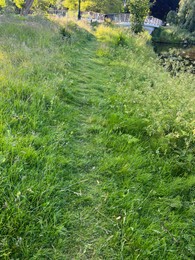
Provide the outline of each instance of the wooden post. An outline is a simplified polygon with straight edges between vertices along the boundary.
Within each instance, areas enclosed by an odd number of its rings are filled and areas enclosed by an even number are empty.
[[[78,0],[78,20],[82,19],[81,18],[81,12],[80,8],[81,4],[81,0]]]

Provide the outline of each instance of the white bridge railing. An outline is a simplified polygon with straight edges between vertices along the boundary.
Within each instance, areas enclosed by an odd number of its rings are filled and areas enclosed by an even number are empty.
[[[105,14],[98,13],[94,12],[90,12],[91,11],[87,12],[82,12],[81,15],[82,19],[86,19],[94,21],[104,22],[105,20]]]
[[[110,14],[103,14],[92,12],[84,12],[83,11],[82,16],[84,19],[86,18],[93,21],[97,21],[102,22],[106,20],[107,19],[109,19],[115,23],[119,24],[120,23],[129,23],[130,21],[130,14],[128,13]],[[145,20],[144,24],[148,25],[149,26],[158,27],[162,25],[163,24],[162,20],[156,18],[152,16],[148,16]]]
[[[162,26],[163,22],[163,21],[157,18],[150,16],[148,16],[145,20],[144,24],[145,22],[145,24],[157,27]]]
[[[67,10],[65,9],[56,9],[50,8],[48,11],[48,13],[54,15],[62,17],[60,16],[66,16]]]

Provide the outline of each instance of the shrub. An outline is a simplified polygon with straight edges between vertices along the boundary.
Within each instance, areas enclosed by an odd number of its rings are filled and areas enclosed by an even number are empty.
[[[166,21],[168,23],[171,25],[177,25],[178,21],[178,17],[176,12],[172,10],[168,12],[170,13],[167,14]]]
[[[119,28],[113,28],[109,26],[101,25],[99,26],[98,26],[96,30],[95,35],[97,38],[99,40],[103,42],[108,43],[114,46],[122,45],[126,45],[128,41],[127,39],[128,39],[126,35],[125,34],[124,30],[123,30]]]

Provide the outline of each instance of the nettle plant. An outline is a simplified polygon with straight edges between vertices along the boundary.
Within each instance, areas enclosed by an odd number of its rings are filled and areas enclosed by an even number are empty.
[[[192,118],[195,112],[194,105],[194,90],[192,86],[193,84],[193,77],[189,74],[188,86],[188,90],[184,82],[186,76],[182,75],[177,78],[173,78],[167,81],[167,87],[164,83],[159,85],[156,89],[148,89],[146,99],[141,94],[139,97],[139,103],[141,98],[143,98],[143,108],[140,112],[147,118],[148,122],[146,129],[148,136],[150,136],[150,143],[153,149],[160,155],[171,158],[174,162],[175,174],[191,173],[195,165],[194,161],[195,133],[195,120]]]

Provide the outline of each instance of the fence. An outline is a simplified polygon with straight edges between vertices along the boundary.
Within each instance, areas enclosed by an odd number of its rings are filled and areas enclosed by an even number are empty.
[[[48,13],[51,14],[59,16],[66,16],[67,10],[63,9],[59,10],[61,9],[50,9],[49,8]]]
[[[130,14],[128,13],[110,14],[103,14],[92,12],[84,12],[81,14],[83,19],[85,19],[85,18],[93,21],[94,20],[101,22],[105,20],[105,19],[109,19],[115,23],[129,23],[130,21]],[[158,27],[162,25],[163,24],[162,20],[156,18],[152,16],[148,16],[145,20],[145,22],[144,23],[148,25],[152,25],[156,27]]]

